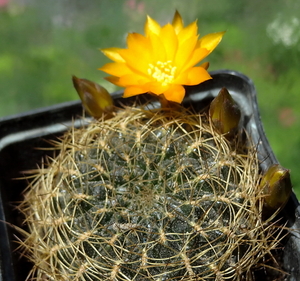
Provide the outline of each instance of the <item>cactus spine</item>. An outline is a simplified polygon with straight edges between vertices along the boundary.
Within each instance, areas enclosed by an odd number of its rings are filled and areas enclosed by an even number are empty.
[[[263,221],[261,217],[262,205],[259,200],[261,193],[258,188],[260,179],[259,166],[255,150],[250,143],[246,146],[237,141],[230,141],[216,131],[207,116],[193,113],[182,107],[175,111],[168,109],[147,110],[135,107],[121,109],[112,119],[93,121],[85,128],[69,131],[55,146],[61,150],[60,155],[38,171],[35,179],[25,192],[25,198],[19,209],[25,214],[29,232],[24,243],[28,255],[34,265],[30,275],[37,280],[72,280],[131,281],[204,280],[252,280],[252,271],[277,244],[275,230],[269,220]]]

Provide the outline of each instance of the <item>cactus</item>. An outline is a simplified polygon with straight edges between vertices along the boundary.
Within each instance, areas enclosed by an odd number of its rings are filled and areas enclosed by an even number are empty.
[[[199,114],[183,107],[158,109],[133,106],[121,109],[111,118],[94,120],[85,128],[71,130],[59,141],[54,143],[61,153],[38,170],[34,179],[24,194],[24,200],[20,206],[29,230],[23,244],[27,255],[34,265],[30,275],[37,280],[70,280],[117,281],[130,280],[134,281],[201,280],[253,280],[253,271],[264,262],[279,242],[278,229],[270,219],[262,220],[263,192],[259,185],[261,177],[255,148],[250,141],[242,142],[238,136],[231,140],[218,132],[207,114]]]

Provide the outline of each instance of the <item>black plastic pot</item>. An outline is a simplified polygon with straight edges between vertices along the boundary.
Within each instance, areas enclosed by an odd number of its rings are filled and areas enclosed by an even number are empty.
[[[36,168],[48,151],[36,149],[40,147],[49,147],[47,141],[61,135],[72,125],[78,127],[84,125],[84,119],[81,118],[83,110],[80,101],[62,104],[11,117],[0,119],[0,126],[0,255],[0,281],[17,281],[25,280],[31,266],[17,249],[16,237],[20,236],[13,226],[23,227],[21,215],[16,211],[15,206],[22,198],[22,192],[27,185],[27,180],[17,178],[23,177],[23,171]],[[243,124],[257,146],[260,159],[262,171],[277,161],[265,135],[261,122],[256,99],[256,92],[252,81],[242,74],[232,71],[216,71],[211,73],[214,79],[196,86],[187,87],[188,94],[183,104],[192,104],[195,109],[199,110],[206,106],[211,99],[216,96],[222,87],[226,87],[240,107],[242,111]],[[294,230],[285,241],[283,253],[283,268],[289,275],[287,280],[292,281],[300,280],[300,236],[295,230],[300,228],[300,207],[296,196],[292,193],[291,198],[282,213],[288,221],[288,226]],[[122,92],[117,92],[112,95],[116,101],[125,104],[130,103],[132,99],[121,99]]]

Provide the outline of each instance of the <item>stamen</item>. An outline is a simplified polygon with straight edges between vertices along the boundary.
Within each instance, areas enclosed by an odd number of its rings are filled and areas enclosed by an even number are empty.
[[[172,66],[172,61],[168,61],[164,62],[159,61],[155,64],[157,65],[149,64],[149,67],[147,71],[149,75],[153,77],[156,81],[162,83],[163,86],[165,86],[171,83],[174,79],[177,67],[176,66]]]

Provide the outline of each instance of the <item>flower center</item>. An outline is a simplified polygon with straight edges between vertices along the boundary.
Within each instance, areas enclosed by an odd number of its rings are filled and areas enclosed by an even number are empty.
[[[162,86],[165,86],[169,84],[174,80],[174,76],[177,68],[176,66],[172,66],[172,61],[168,60],[170,61],[163,62],[159,61],[154,65],[150,63],[149,66],[148,70],[148,74],[153,77],[156,81],[162,83]]]

